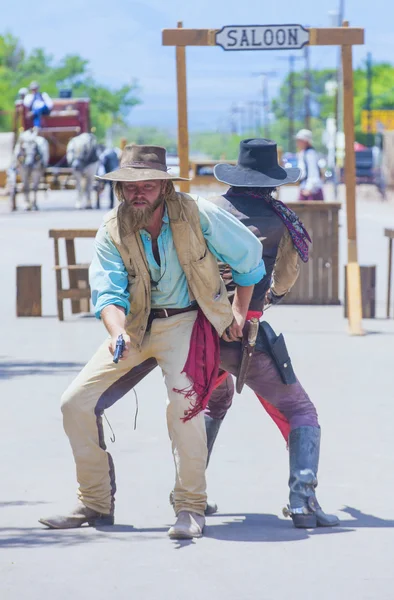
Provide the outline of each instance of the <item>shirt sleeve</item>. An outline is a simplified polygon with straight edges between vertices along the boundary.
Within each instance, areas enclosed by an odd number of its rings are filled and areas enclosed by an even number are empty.
[[[92,301],[94,307],[95,317],[100,318],[101,312],[106,306],[112,304],[123,307],[128,315],[130,305],[128,287],[128,274],[121,257],[110,237],[104,224],[98,231],[95,240],[95,253],[89,269],[89,280],[91,289]]]
[[[310,149],[304,152],[304,159],[306,163],[307,167],[307,172],[308,176],[305,182],[305,189],[311,192],[319,190],[321,186],[321,182],[320,173],[318,165],[318,160],[316,151],[314,149]]]
[[[277,256],[272,275],[272,279],[271,288],[276,296],[282,296],[288,293],[296,282],[299,275],[300,268],[298,263],[299,256],[291,237],[286,227],[285,232],[282,237],[278,249]]]
[[[45,92],[43,92],[42,95],[44,101],[49,110],[51,110],[53,107],[53,101],[49,95]]]
[[[24,106],[28,108],[30,108],[31,104],[32,104],[33,98],[32,94],[27,94],[24,99],[23,102]]]
[[[230,266],[232,273],[233,281],[240,286],[252,286],[262,280],[266,272],[265,266],[262,257],[262,245],[255,235],[235,217],[228,212],[201,197],[196,198],[199,209],[201,228],[209,249],[218,260]]]

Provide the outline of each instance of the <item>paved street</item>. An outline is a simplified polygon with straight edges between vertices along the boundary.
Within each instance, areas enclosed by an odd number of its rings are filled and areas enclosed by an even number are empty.
[[[57,321],[53,261],[53,242],[48,237],[49,228],[98,227],[105,211],[73,211],[73,192],[52,192],[40,200],[41,212],[10,214],[5,200],[0,198],[0,259],[3,288],[1,297],[2,333],[0,340],[0,372],[2,419],[0,482],[0,600],[37,600],[41,598],[115,600],[189,599],[194,600],[315,600],[393,600],[394,592],[392,558],[394,551],[394,459],[393,444],[394,398],[392,378],[393,364],[394,320],[385,320],[387,241],[383,236],[383,227],[394,227],[394,203],[368,197],[368,191],[359,190],[358,210],[360,264],[378,264],[378,318],[363,322],[368,335],[358,338],[348,337],[342,307],[275,307],[266,314],[274,328],[284,332],[298,376],[317,405],[323,431],[318,498],[324,509],[339,516],[342,526],[333,530],[296,531],[281,510],[287,502],[288,457],[284,441],[251,392],[246,389],[236,400],[223,425],[208,472],[209,497],[219,503],[219,513],[208,519],[204,538],[190,542],[172,542],[165,533],[175,519],[167,498],[173,482],[173,466],[165,419],[165,389],[159,369],[137,387],[138,407],[137,430],[133,430],[136,404],[133,392],[108,411],[107,415],[116,436],[115,444],[106,439],[117,470],[116,526],[100,531],[88,528],[68,531],[48,531],[36,521],[42,515],[52,514],[74,505],[76,484],[73,458],[61,423],[59,396],[105,336],[103,326],[90,315],[71,315],[67,305],[64,322]],[[43,318],[15,318],[15,265],[42,264]],[[90,261],[92,240],[77,241],[77,261]],[[346,244],[344,210],[341,214],[341,263],[345,261]]]

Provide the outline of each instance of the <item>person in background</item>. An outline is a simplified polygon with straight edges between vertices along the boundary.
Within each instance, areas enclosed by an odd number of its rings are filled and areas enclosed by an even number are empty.
[[[99,165],[97,175],[101,176],[113,171],[118,168],[119,164],[119,156],[116,149],[112,148],[105,148],[105,146],[100,146],[101,151],[99,155]],[[109,189],[110,209],[114,209],[114,191],[112,182],[108,180]]]
[[[17,98],[15,101],[15,106],[22,106],[24,103],[24,99],[29,92],[27,88],[25,87],[23,87],[19,89]]]
[[[28,108],[33,114],[33,127],[41,127],[41,115],[49,115],[53,107],[53,102],[49,95],[45,92],[40,92],[40,87],[37,82],[33,81],[29,87],[29,93],[25,96],[24,101],[24,106]]]
[[[316,200],[324,201],[323,190],[323,184],[318,163],[318,156],[316,151],[313,146],[312,133],[309,129],[301,129],[296,136],[296,140],[298,152],[298,167],[301,171],[300,188],[299,201]]]

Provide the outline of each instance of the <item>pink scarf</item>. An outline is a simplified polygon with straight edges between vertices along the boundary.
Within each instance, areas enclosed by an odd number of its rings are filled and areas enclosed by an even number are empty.
[[[190,386],[182,390],[173,388],[175,392],[181,393],[188,399],[192,399],[190,406],[185,412],[185,415],[182,421],[186,422],[201,412],[206,408],[217,379],[219,368],[220,357],[219,342],[219,337],[216,331],[199,308],[197,317],[192,332],[188,357],[182,372],[185,373],[190,381]]]

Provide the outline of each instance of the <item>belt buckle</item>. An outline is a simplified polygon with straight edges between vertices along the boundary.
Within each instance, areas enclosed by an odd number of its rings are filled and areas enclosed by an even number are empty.
[[[162,309],[166,318],[167,318],[169,317],[168,312],[166,308],[164,308]]]

